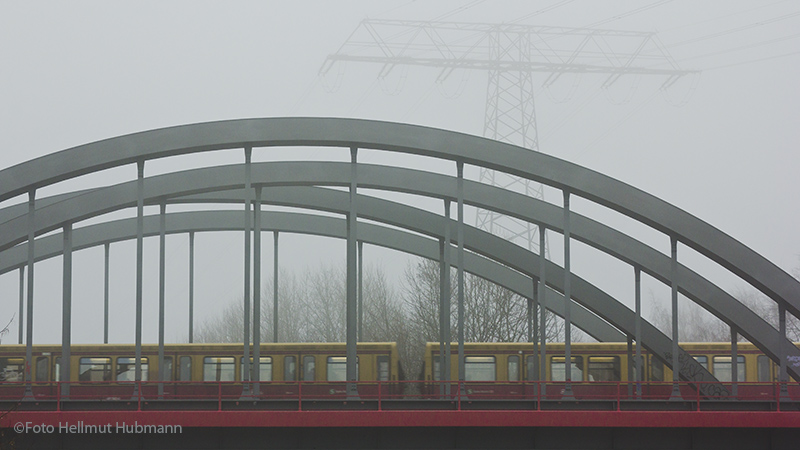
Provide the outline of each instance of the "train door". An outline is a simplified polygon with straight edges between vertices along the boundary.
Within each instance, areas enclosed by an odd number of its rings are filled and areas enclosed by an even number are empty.
[[[299,367],[300,369],[301,354],[296,354],[282,355],[282,373],[281,394],[288,396],[297,397],[299,389],[297,381],[298,382],[300,374]]]
[[[497,387],[501,390],[500,394],[509,396],[513,398],[518,398],[524,393],[523,386],[520,382],[522,381],[522,356],[519,354],[509,354],[506,359],[506,363],[503,372],[502,381],[506,381],[509,383]]]
[[[192,357],[187,355],[180,355],[176,354],[177,361],[176,374],[174,390],[177,398],[190,398],[199,394],[199,387],[191,383],[192,379],[192,370],[193,366],[192,361]]]
[[[377,379],[382,385],[382,393],[387,393],[390,395],[399,395],[402,391],[402,386],[397,382],[398,378],[397,374],[393,373],[392,368],[392,359],[391,352],[385,354],[377,355],[376,360],[376,371]],[[394,381],[393,384],[389,382]]]
[[[299,387],[305,395],[313,394],[318,388],[317,382],[319,381],[317,377],[318,373],[317,368],[317,355],[309,354],[302,354],[300,357],[299,381],[302,383],[302,387]]]

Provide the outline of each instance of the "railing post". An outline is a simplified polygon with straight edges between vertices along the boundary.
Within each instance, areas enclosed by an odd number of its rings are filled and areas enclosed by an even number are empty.
[[[698,413],[700,410],[700,397],[701,385],[702,381],[700,382],[698,382],[697,389],[696,388],[697,408]]]

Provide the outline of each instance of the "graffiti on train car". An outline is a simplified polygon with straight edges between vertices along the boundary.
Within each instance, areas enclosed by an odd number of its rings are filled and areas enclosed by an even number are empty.
[[[722,398],[730,396],[730,392],[717,380],[713,376],[707,377],[710,373],[688,353],[682,352],[678,354],[679,368],[679,372],[686,380],[699,382],[697,387],[701,394],[709,398]],[[672,361],[672,353],[668,351],[663,354],[667,361]]]

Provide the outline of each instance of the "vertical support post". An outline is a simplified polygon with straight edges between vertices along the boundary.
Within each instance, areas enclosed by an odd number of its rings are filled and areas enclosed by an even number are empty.
[[[787,367],[787,350],[785,345],[786,337],[786,308],[784,302],[778,302],[779,314],[779,356],[780,360],[779,367],[780,399],[789,399],[787,382],[788,384]]]
[[[28,212],[28,248],[27,299],[26,336],[26,354],[25,377],[26,385],[24,397],[25,400],[32,400],[33,396],[31,384],[32,379],[31,374],[32,366],[33,324],[33,305],[34,271],[35,207],[35,189],[29,191]]]
[[[22,345],[23,341],[23,336],[24,300],[24,294],[25,272],[25,267],[21,266],[19,269],[19,301],[18,324],[18,344]]]
[[[451,260],[451,237],[450,214],[450,200],[444,199],[444,224],[443,265],[441,273],[442,292],[441,295],[441,310],[443,325],[443,335],[444,345],[440,357],[440,376],[441,380],[446,381],[444,394],[449,396],[451,392],[451,345],[452,341],[451,330],[451,280],[450,276]]]
[[[457,205],[458,213],[457,233],[458,249],[457,258],[458,268],[457,272],[458,276],[458,354],[459,382],[462,391],[464,389],[465,373],[464,338],[465,333],[464,330],[465,314],[464,305],[464,239],[463,182],[463,171],[464,165],[462,161],[457,161]]]
[[[546,239],[546,228],[540,224],[539,227],[539,247],[540,251],[539,260],[540,264],[539,271],[539,283],[542,288],[540,294],[539,302],[541,306],[540,323],[540,338],[539,373],[538,377],[540,389],[540,396],[546,395],[546,386],[545,382],[547,378],[546,367],[546,342],[547,338],[546,319],[546,294],[547,290],[546,283],[546,252],[544,251]]]
[[[633,357],[633,338],[631,334],[627,334],[627,362],[628,360],[627,369],[627,393],[629,400],[633,394],[633,382],[632,384],[634,370]]]
[[[191,231],[189,234],[189,343],[193,343],[193,321],[194,299],[194,242],[195,232]]]
[[[158,379],[158,394],[159,398],[164,396],[164,383],[167,379],[167,373],[165,365],[164,350],[164,308],[166,301],[167,263],[167,205],[166,200],[162,200],[159,216],[158,241]]]
[[[532,323],[533,321],[532,317],[533,303],[533,298],[527,298],[526,319],[526,338],[529,343],[534,340],[533,335],[533,327]],[[536,296],[537,292],[537,285],[536,280],[532,280],[533,296]]]
[[[279,260],[279,232],[275,231],[273,234],[274,240],[273,265],[274,272],[273,275],[273,286],[274,290],[273,295],[273,342],[277,343],[279,334],[278,335],[279,320],[278,322],[279,312],[279,292],[278,288]]]
[[[104,322],[104,343],[108,344],[109,324],[109,283],[110,249],[110,243],[105,243],[104,248]]]
[[[137,162],[138,173],[137,180],[137,238],[136,283],[136,301],[135,324],[135,380],[133,398],[140,398],[139,388],[142,377],[141,355],[142,351],[142,322],[143,274],[143,219],[144,197],[144,175],[145,161],[141,160]]]
[[[163,199],[160,205],[160,212],[159,221],[160,225],[159,232],[159,307],[158,330],[158,392],[159,398],[163,397],[164,389],[164,381],[166,380],[164,340],[165,316],[165,286],[166,278],[165,269],[166,235],[166,203]]]
[[[565,360],[566,370],[565,379],[564,398],[569,399],[573,399],[572,386],[571,336],[571,294],[570,285],[571,279],[570,256],[570,192],[566,190],[563,191],[564,237],[564,298],[565,306],[564,310],[565,332]]]
[[[679,385],[679,374],[680,370],[679,359],[679,344],[678,307],[677,265],[677,238],[671,235],[671,287],[672,309],[672,357],[673,389],[670,400],[681,400]]]
[[[71,329],[72,271],[72,225],[68,224],[63,227],[63,265],[62,288],[62,345],[60,375],[60,380],[66,383],[61,383],[61,398],[68,398],[70,393],[69,375],[70,371]]]
[[[357,147],[351,147],[351,174],[349,194],[350,198],[350,209],[347,222],[347,287],[346,310],[346,361],[347,397],[353,399],[358,398],[357,379],[358,381],[357,366],[357,301],[356,297],[357,227]]]
[[[636,351],[636,392],[637,398],[641,398],[642,392],[642,388],[641,384],[644,377],[643,371],[642,348],[642,326],[641,303],[641,272],[638,266],[634,268],[635,276],[635,329]]]
[[[358,281],[358,292],[357,296],[358,300],[357,306],[358,314],[358,341],[363,341],[363,241],[357,240],[358,254],[358,273],[357,277]]]
[[[243,389],[243,396],[249,394],[250,389],[247,383],[251,378],[250,355],[250,312],[251,264],[251,190],[251,165],[252,147],[245,147],[245,209],[244,252],[244,312],[243,323],[244,327],[243,336],[243,355],[242,382],[245,383]]]
[[[444,381],[443,373],[444,369],[444,349],[445,341],[444,318],[445,313],[444,306],[444,294],[445,290],[444,283],[445,274],[444,267],[445,267],[444,260],[445,246],[444,239],[439,239],[439,261],[440,279],[439,290],[438,315],[439,323],[439,361],[438,380],[436,377],[435,363],[434,366],[434,382],[439,382],[439,391],[440,395],[444,395],[445,392],[443,380]]]
[[[538,341],[540,330],[538,322],[538,316],[540,313],[539,300],[540,292],[543,293],[546,288],[542,285],[538,279],[532,278],[533,286],[532,310],[529,316],[529,327],[532,327],[532,332],[528,340],[533,343],[533,353],[531,356],[533,359],[533,374],[529,375],[530,378],[536,381],[540,380],[539,375],[539,360],[538,356],[539,350],[539,346]],[[527,368],[527,361],[523,361],[523,367]]]
[[[731,388],[731,393],[733,397],[738,397],[738,334],[736,330],[731,326],[731,379],[732,383]]]
[[[255,366],[252,375],[252,380],[254,381],[253,390],[254,395],[259,395],[260,391],[260,371],[261,317],[261,231],[262,224],[261,219],[261,203],[262,187],[258,185],[255,189],[254,220],[253,249],[253,353],[253,357]]]

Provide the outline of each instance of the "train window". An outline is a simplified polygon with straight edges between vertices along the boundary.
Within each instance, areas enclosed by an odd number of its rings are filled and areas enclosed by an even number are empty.
[[[61,377],[60,378],[61,372],[60,367],[61,357],[59,356],[54,358],[53,369],[53,381],[59,382]]]
[[[617,356],[607,357],[589,357],[588,368],[587,373],[588,377],[588,381],[620,381],[621,379],[620,358]]]
[[[316,381],[315,366],[315,356],[309,355],[303,356],[303,381]]]
[[[694,359],[702,366],[707,370],[708,370],[708,357],[704,355],[694,355]]]
[[[566,381],[566,373],[565,357],[552,356],[550,363],[550,377],[551,381]],[[580,356],[571,357],[571,380],[576,381],[583,381],[583,358]]]
[[[235,363],[234,357],[204,357],[203,374],[203,381],[234,381]]]
[[[722,382],[728,382],[732,381],[732,373],[731,362],[732,358],[729,356],[713,356],[713,368],[715,377]],[[743,383],[746,379],[745,372],[745,360],[744,356],[737,356],[737,380]]]
[[[190,356],[179,356],[179,381],[191,381],[191,363],[192,361]]]
[[[508,381],[520,381],[520,357],[517,355],[509,355],[507,365],[508,377]]]
[[[474,356],[472,357],[465,357],[465,381],[496,381],[496,362],[494,356]]]
[[[49,380],[48,373],[48,357],[45,356],[36,358],[36,368],[35,381],[40,382],[45,382]]]
[[[0,381],[9,382],[23,382],[25,375],[24,371],[25,367],[24,358],[0,358]]]
[[[272,381],[272,357],[260,357],[259,372],[259,381]],[[254,364],[254,360],[251,356],[250,360],[251,380],[254,378],[252,375],[255,369]],[[244,372],[243,365],[243,358],[240,367],[240,372],[243,373]]]
[[[296,356],[284,356],[284,381],[295,381],[297,373],[297,360]]]
[[[659,360],[651,356],[650,375],[650,381],[664,381],[664,368],[663,363]]]
[[[91,382],[100,381],[110,381],[112,372],[111,367],[111,358],[107,357],[82,357],[79,361],[79,381],[87,381]]]
[[[327,381],[347,381],[346,372],[346,357],[327,357]],[[356,363],[356,367],[357,381],[358,379],[358,357]]]
[[[377,365],[378,381],[390,381],[390,373],[389,356],[383,355],[379,355],[377,358]]]
[[[116,380],[122,382],[130,382],[135,381],[135,373],[136,357],[117,357],[116,376]],[[148,381],[148,357],[141,357],[141,381]]]
[[[440,359],[439,355],[434,355],[433,358],[433,381],[439,381],[441,376]]]
[[[774,381],[770,375],[771,369],[771,362],[769,358],[765,355],[758,355],[757,360],[758,382],[769,382]]]

